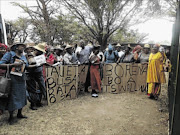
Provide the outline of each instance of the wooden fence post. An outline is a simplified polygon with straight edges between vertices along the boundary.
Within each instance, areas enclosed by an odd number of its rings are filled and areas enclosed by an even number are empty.
[[[169,131],[170,135],[180,135],[180,127],[179,129],[180,121],[180,66],[179,62],[180,54],[180,46],[179,42],[180,32],[180,2],[179,0],[178,5],[177,12],[176,21],[173,28],[173,34],[171,48],[171,57],[172,67],[172,71],[170,74],[169,85],[168,89],[169,101]]]

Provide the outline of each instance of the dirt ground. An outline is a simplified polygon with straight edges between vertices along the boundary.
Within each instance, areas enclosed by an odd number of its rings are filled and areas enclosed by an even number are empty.
[[[8,125],[7,122],[8,116],[7,111],[0,119],[0,135],[168,135],[168,113],[163,111],[159,111],[159,105],[158,101],[152,100],[148,98],[144,93],[138,93],[128,93],[116,94],[104,93],[100,94],[98,98],[93,98],[88,94],[81,94],[80,97],[74,100],[65,100],[60,103],[56,103],[51,106],[45,106],[35,111],[30,110],[28,104],[24,110],[24,114],[28,116],[28,120],[20,120],[14,125]]]

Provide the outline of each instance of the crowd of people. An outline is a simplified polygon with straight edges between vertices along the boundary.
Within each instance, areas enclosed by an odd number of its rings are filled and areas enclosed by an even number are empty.
[[[4,109],[9,111],[9,117],[8,121],[11,125],[16,122],[13,115],[15,110],[18,110],[17,118],[22,119],[28,118],[21,113],[23,108],[27,103],[27,98],[30,103],[30,109],[35,110],[39,107],[43,106],[42,99],[47,99],[46,90],[46,79],[45,66],[54,66],[74,64],[84,64],[89,65],[85,86],[85,92],[88,92],[88,88],[90,85],[92,89],[91,96],[94,97],[98,97],[98,92],[101,92],[102,85],[101,81],[103,77],[103,70],[102,65],[108,63],[148,63],[148,67],[147,78],[148,88],[147,95],[151,98],[157,99],[160,93],[161,83],[165,83],[165,78],[164,71],[169,69],[164,66],[167,60],[164,48],[157,44],[156,44],[151,47],[148,43],[143,46],[138,45],[133,48],[129,44],[126,46],[121,46],[119,43],[115,45],[109,44],[105,50],[101,50],[101,46],[97,44],[93,45],[88,43],[87,46],[84,41],[80,41],[78,45],[72,45],[66,44],[64,45],[50,46],[45,43],[34,44],[30,44],[16,43],[9,47],[0,43],[0,76],[4,76],[8,68],[12,69],[14,66],[15,68],[25,66],[25,70],[23,71],[21,77],[10,73],[11,81],[11,90],[8,98],[0,98],[0,115],[3,114]],[[45,56],[46,63],[40,64],[36,63],[34,57],[41,55]],[[19,61],[15,62],[17,58]]]

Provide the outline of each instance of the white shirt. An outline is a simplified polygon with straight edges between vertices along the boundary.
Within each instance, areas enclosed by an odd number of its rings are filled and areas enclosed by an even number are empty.
[[[104,55],[103,52],[99,52],[97,55],[101,60],[101,63],[103,63],[105,58],[104,59]],[[92,52],[89,57],[89,60],[91,56],[95,54]],[[103,59],[101,59],[101,58],[102,58]]]
[[[72,61],[72,55],[70,55],[70,54],[66,52],[66,54],[64,56],[64,63],[67,64],[72,64],[71,59]]]
[[[82,49],[82,47],[78,46],[77,47],[75,51],[75,55],[77,58],[77,53],[80,53]]]
[[[124,51],[120,51],[119,53],[118,51],[118,57],[120,58],[126,53]]]

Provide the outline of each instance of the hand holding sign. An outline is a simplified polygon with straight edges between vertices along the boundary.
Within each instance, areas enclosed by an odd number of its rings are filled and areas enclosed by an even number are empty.
[[[34,58],[36,62],[36,66],[40,66],[46,63],[46,59],[43,53],[42,55],[41,55],[34,57]]]

